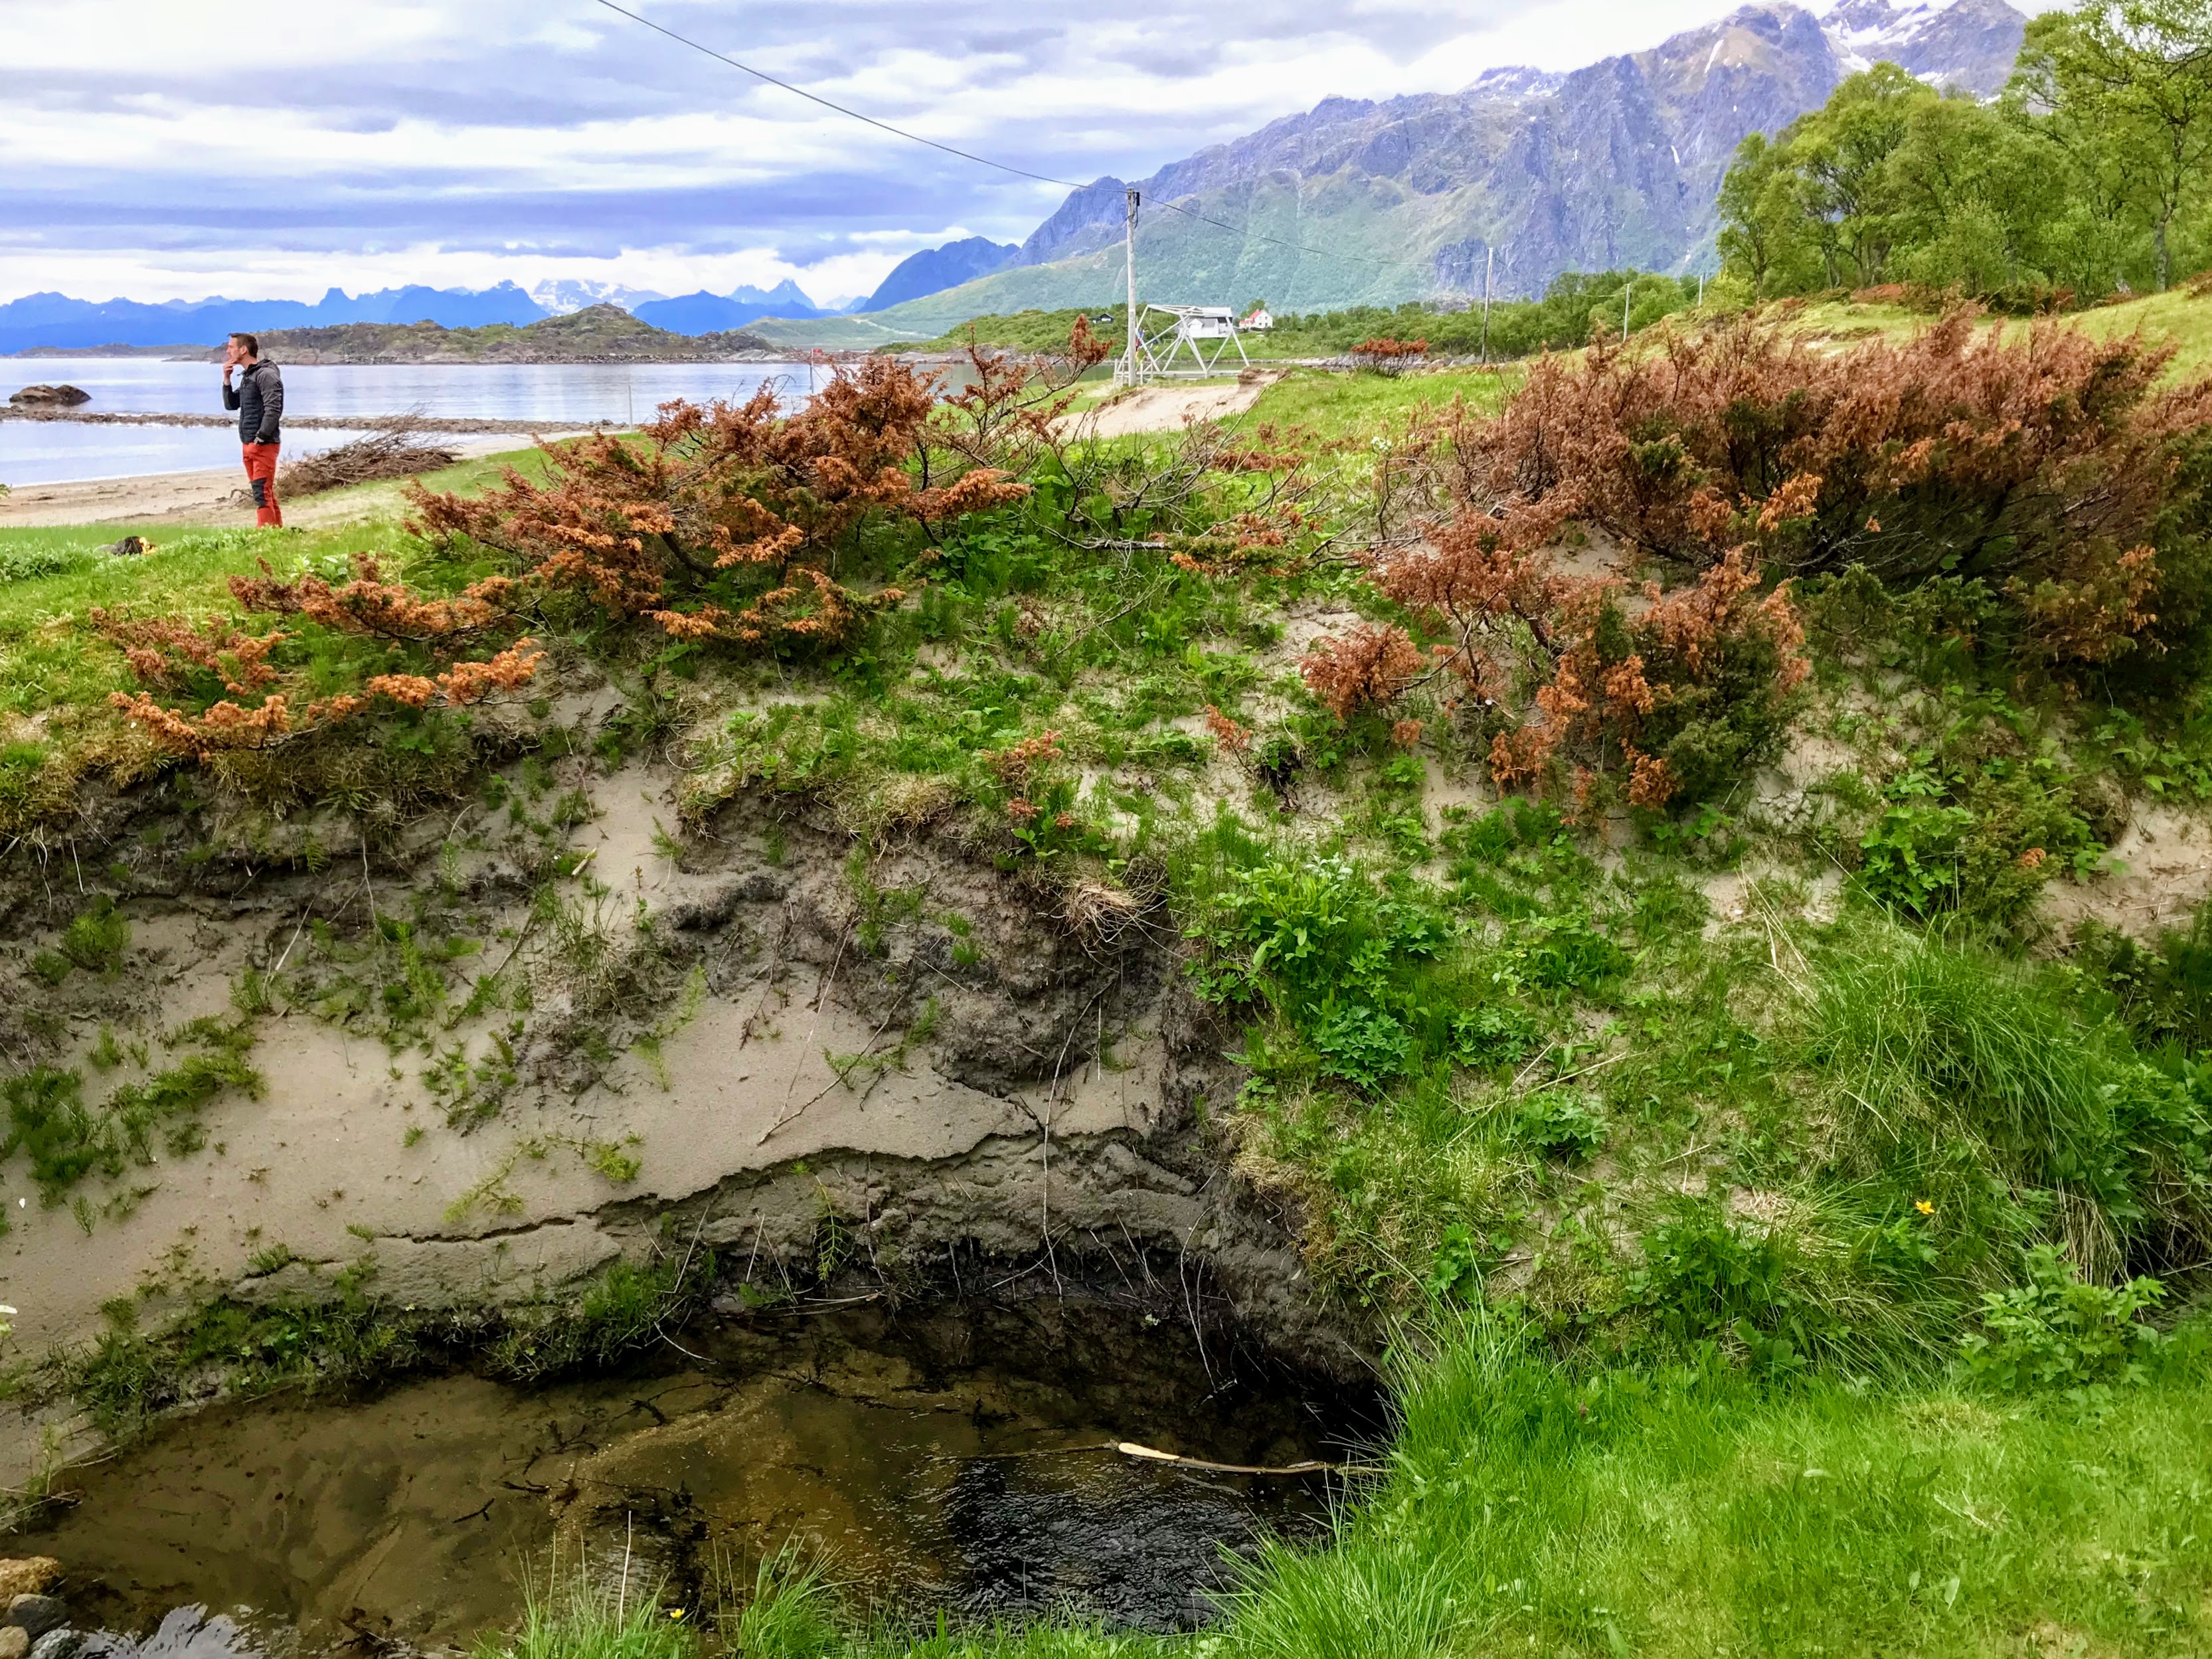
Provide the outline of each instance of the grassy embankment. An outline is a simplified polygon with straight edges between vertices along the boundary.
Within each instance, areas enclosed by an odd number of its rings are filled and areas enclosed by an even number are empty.
[[[945,535],[926,587],[832,665],[793,659],[777,672],[629,646],[579,625],[568,648],[629,654],[686,739],[697,810],[744,790],[801,790],[831,805],[865,849],[921,811],[964,814],[979,843],[1050,878],[1155,883],[1191,936],[1199,987],[1243,1032],[1249,1085],[1206,1117],[1245,1176],[1302,1206],[1316,1282],[1406,1338],[1400,1436],[1328,1549],[1270,1558],[1215,1632],[1164,1644],[1066,1628],[904,1641],[842,1621],[831,1600],[788,1586],[732,1631],[747,1653],[2063,1653],[2201,1651],[2212,1645],[2212,1449],[2203,1344],[2186,1319],[2207,1187],[2202,1054],[2212,1039],[2200,944],[2053,935],[2035,919],[2049,882],[2092,881],[2118,831],[2115,793],[2212,797],[2212,763],[2189,676],[2147,702],[2026,673],[1996,651],[2006,619],[1952,587],[1881,592],[1835,578],[1807,595],[1814,672],[1789,718],[1827,757],[1784,804],[1723,786],[1686,811],[1616,817],[1611,845],[1553,805],[1492,805],[1483,733],[1421,690],[1391,712],[1424,721],[1411,753],[1389,717],[1323,708],[1282,644],[1288,619],[1328,607],[1421,624],[1334,559],[1265,554],[1237,565],[1204,529],[1166,516],[1128,525],[1110,558],[996,514]],[[51,716],[7,752],[38,775],[99,764],[97,700],[125,671],[78,625],[89,604],[185,602],[216,574],[326,549],[247,534],[0,587],[12,711]],[[1315,523],[1349,527],[1372,510],[1378,450],[1416,404],[1458,391],[1485,409],[1503,376],[1297,377],[1269,390],[1255,416],[1316,431]],[[541,1622],[518,1652],[659,1659],[690,1641],[657,1613],[620,1634],[566,1616]],[[381,525],[344,538],[385,549],[426,585],[457,586],[480,566]],[[1245,473],[1212,484],[1204,514],[1227,519],[1261,486]],[[1161,445],[1127,440],[1111,465],[1149,465]],[[991,758],[1050,737],[1026,774]],[[1243,734],[1234,749],[1206,736],[1206,708]]]

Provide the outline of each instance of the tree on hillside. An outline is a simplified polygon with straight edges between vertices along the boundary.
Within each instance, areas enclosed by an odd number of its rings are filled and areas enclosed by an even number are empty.
[[[1898,254],[1892,274],[1930,288],[1987,294],[2053,275],[2062,261],[2054,246],[2058,206],[2068,192],[2055,189],[2047,159],[2010,113],[1966,94],[1917,100],[1907,114],[1905,137],[1887,163],[1895,208]]]
[[[2040,115],[2047,135],[2075,157],[2079,171],[2116,173],[2125,199],[2150,228],[2156,285],[2162,289],[2172,282],[2172,230],[2178,217],[2205,192],[2205,173],[2212,165],[2212,0],[2087,0],[2079,10],[2051,12],[2030,21],[2015,75],[2014,99]]]
[[[1881,281],[1896,231],[1894,182],[1888,163],[1906,137],[1911,106],[1936,96],[1931,89],[1894,64],[1884,63],[1845,79],[1824,108],[1794,122],[1783,136],[1794,188],[1832,287],[1849,278],[1863,287]]]
[[[1942,100],[1935,91],[1891,64],[1880,64],[1841,82],[1825,106],[1797,118],[1771,142],[1755,133],[1743,142],[1720,191],[1720,247],[1726,266],[1762,295],[1826,287],[1867,286],[1885,279],[1898,239],[1910,228],[1903,215],[1922,200],[1903,200],[1893,161],[1914,131],[1915,117]]]
[[[1743,138],[1721,186],[1717,205],[1723,223],[1717,242],[1724,266],[1746,279],[1755,298],[1766,298],[1769,285],[1796,232],[1796,208],[1786,190],[1783,164],[1785,148],[1757,131]]]

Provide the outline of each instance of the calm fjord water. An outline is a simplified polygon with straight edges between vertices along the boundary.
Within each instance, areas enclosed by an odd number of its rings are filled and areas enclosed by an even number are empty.
[[[407,414],[537,423],[627,425],[647,417],[667,399],[743,398],[772,381],[790,398],[803,398],[825,372],[803,362],[732,364],[574,364],[285,366],[287,447],[295,454],[333,446],[359,434],[313,428],[314,417]],[[61,422],[0,422],[0,483],[53,483],[233,465],[239,460],[234,435],[220,428],[94,426]],[[0,399],[24,384],[67,382],[92,394],[85,412],[220,413],[220,373],[213,364],[141,359],[9,359],[0,371]]]

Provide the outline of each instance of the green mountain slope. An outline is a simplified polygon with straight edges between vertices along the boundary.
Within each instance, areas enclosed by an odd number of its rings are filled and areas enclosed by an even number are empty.
[[[1457,93],[1409,94],[1379,102],[1338,98],[1174,163],[1141,182],[1138,294],[1142,301],[1239,305],[1262,296],[1279,312],[1479,296],[1491,278],[1502,298],[1540,295],[1559,273],[1633,268],[1680,275],[1712,270],[1717,187],[1741,138],[1774,130],[1824,101],[1840,79],[1878,56],[1936,82],[1988,95],[2004,82],[2025,21],[2005,0],[1898,6],[1890,0],[1854,0],[1824,20],[1800,5],[1763,0],[1644,52],[1607,58],[1566,76],[1501,68]],[[1103,178],[1075,191],[1025,242],[1018,263],[988,276],[870,315],[873,325],[929,338],[974,316],[1100,305],[1122,297],[1123,184]]]

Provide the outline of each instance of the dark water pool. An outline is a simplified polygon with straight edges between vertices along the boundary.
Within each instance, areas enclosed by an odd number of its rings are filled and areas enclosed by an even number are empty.
[[[1225,1554],[1317,1532],[1342,1477],[1229,1474],[1135,1459],[1112,1449],[1127,1441],[1218,1463],[1277,1468],[1315,1459],[1336,1463],[1372,1425],[1372,1401],[1198,1341],[1188,1327],[1133,1309],[1055,1300],[895,1311],[878,1303],[806,1316],[751,1317],[685,1333],[678,1368],[526,1390],[462,1374],[410,1382],[363,1399],[296,1398],[210,1408],[64,1481],[73,1504],[22,1542],[64,1562],[73,1624],[151,1639],[146,1659],[210,1659],[225,1653],[447,1645],[515,1621],[531,1583],[579,1569],[696,1613],[765,1554],[792,1542],[817,1553],[848,1596],[894,1615],[1015,1618],[1060,1609],[1156,1631],[1203,1623],[1231,1573]]]

